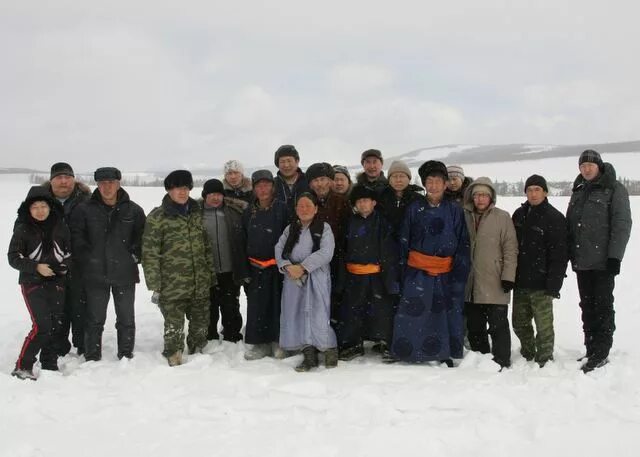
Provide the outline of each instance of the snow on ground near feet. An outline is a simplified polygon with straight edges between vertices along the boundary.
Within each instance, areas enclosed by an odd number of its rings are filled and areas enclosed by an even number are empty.
[[[297,373],[292,369],[302,360],[300,355],[279,361],[269,358],[251,362],[243,360],[243,343],[210,342],[201,354],[186,356],[184,365],[170,369],[162,355],[162,318],[143,282],[136,291],[137,336],[135,356],[132,360],[117,360],[112,304],[103,339],[103,360],[88,363],[73,353],[59,360],[60,372],[40,372],[38,382],[25,382],[9,376],[30,323],[17,283],[18,273],[4,261],[0,266],[2,301],[0,317],[0,455],[13,457],[230,455],[239,456],[372,456],[414,454],[437,456],[569,456],[638,456],[635,435],[640,429],[640,351],[637,344],[637,330],[640,326],[639,287],[636,277],[640,260],[639,229],[636,223],[616,287],[617,330],[610,365],[584,376],[577,359],[583,352],[575,275],[570,272],[555,308],[556,347],[555,360],[542,369],[520,357],[518,339],[513,336],[513,367],[500,373],[489,355],[467,353],[457,369],[438,364],[381,364],[379,355],[370,354],[327,371],[323,366],[310,373]],[[16,209],[30,186],[21,179],[1,180],[3,221],[0,225],[0,237],[8,247]],[[159,203],[164,193],[161,188],[128,188],[131,197],[148,211]],[[498,198],[498,206],[512,212],[525,198]],[[564,212],[568,199],[554,197],[551,202]],[[632,198],[633,215],[640,214],[640,198]]]

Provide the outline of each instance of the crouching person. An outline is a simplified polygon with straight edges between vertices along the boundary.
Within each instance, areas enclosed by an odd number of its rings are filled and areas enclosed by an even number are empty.
[[[211,247],[203,222],[200,205],[188,195],[193,187],[193,180],[190,172],[183,170],[175,170],[167,176],[164,183],[167,192],[160,207],[154,208],[148,215],[144,231],[143,240],[142,263],[148,288],[153,291],[164,318],[164,354],[170,366],[181,365],[184,348],[184,324],[185,316],[189,321],[189,330],[187,338],[187,345],[189,354],[201,352],[207,342],[207,333],[209,322],[209,296],[211,286],[215,284]]]
[[[37,379],[32,370],[38,353],[42,370],[58,371],[57,354],[53,346],[52,336],[62,330],[62,323],[55,318],[63,313],[65,297],[65,276],[68,269],[70,257],[70,233],[59,214],[54,208],[55,203],[42,186],[35,186],[30,189],[26,198],[19,208],[18,215],[8,250],[8,260],[10,265],[19,271],[19,282],[28,311],[32,321],[32,327],[23,344],[12,375],[21,379]]]
[[[316,218],[318,207],[317,197],[310,193],[303,193],[298,197],[295,208],[297,216],[293,223],[286,227],[275,248],[276,261],[280,272],[284,274],[284,280],[281,304],[280,333],[280,346],[286,350],[301,350],[305,358],[295,371],[304,372],[318,366],[318,351],[325,352],[325,364],[328,369],[337,366],[336,336],[330,325],[331,291],[330,265],[335,245],[332,231],[329,225]]]

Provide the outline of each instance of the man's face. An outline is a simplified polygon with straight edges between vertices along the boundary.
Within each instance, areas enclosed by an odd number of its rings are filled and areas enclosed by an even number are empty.
[[[447,186],[450,190],[455,192],[461,189],[463,182],[462,178],[458,176],[450,176],[450,177],[447,183]]]
[[[257,199],[262,202],[267,201],[271,199],[273,195],[273,182],[265,180],[261,180],[254,185],[254,192]]]
[[[368,217],[373,211],[376,204],[376,201],[370,198],[361,198],[355,201],[355,206],[359,214],[364,217]]]
[[[50,213],[50,208],[48,204],[44,201],[35,201],[30,205],[29,209],[31,217],[37,221],[41,222],[46,220]]]
[[[542,187],[534,185],[527,186],[526,192],[527,200],[531,206],[536,206],[540,204],[544,201],[547,196],[547,192],[544,191]]]
[[[178,204],[184,205],[188,201],[189,197],[190,191],[189,187],[185,186],[180,187],[175,187],[167,191],[172,201]]]
[[[473,201],[475,209],[479,212],[483,212],[490,206],[491,202],[491,195],[487,193],[483,192],[477,192],[473,194]]]
[[[598,176],[599,172],[599,168],[597,164],[590,162],[585,162],[579,165],[579,169],[582,176],[585,180],[590,181],[594,179]]]
[[[389,183],[392,188],[397,192],[401,192],[405,190],[408,186],[410,181],[409,177],[403,172],[393,172],[389,177]]]
[[[97,182],[97,186],[100,194],[104,202],[113,201],[117,199],[117,193],[120,188],[120,180],[102,180]]]
[[[228,183],[233,187],[238,187],[242,184],[243,177],[242,173],[241,173],[237,171],[229,171],[225,174],[225,178]]]
[[[327,196],[331,189],[333,184],[333,180],[325,176],[321,176],[313,179],[309,184],[311,188],[319,198],[323,198]]]
[[[284,156],[279,158],[278,163],[278,168],[281,175],[286,178],[290,178],[296,175],[298,167],[299,161],[293,157],[289,156]]]
[[[205,201],[207,206],[217,208],[221,206],[223,202],[224,196],[223,194],[216,192],[212,193],[210,193],[206,195]]]
[[[333,189],[336,193],[341,194],[346,194],[349,189],[349,180],[344,174],[340,173],[335,173],[333,184]]]
[[[365,173],[367,177],[371,179],[375,179],[379,177],[382,170],[383,163],[380,159],[374,156],[369,156],[364,160],[363,164],[363,168]]]
[[[443,176],[438,175],[436,176],[427,176],[425,182],[426,195],[429,202],[433,204],[437,204],[441,202],[443,197],[446,186],[446,182]]]
[[[72,176],[62,174],[56,176],[50,180],[52,192],[55,197],[58,198],[64,199],[70,196],[74,189],[75,185],[75,178]]]

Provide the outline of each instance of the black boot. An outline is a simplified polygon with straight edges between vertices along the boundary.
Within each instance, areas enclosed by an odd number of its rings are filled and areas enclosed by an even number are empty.
[[[331,349],[327,349],[324,353],[325,361],[325,367],[328,368],[333,368],[337,367],[338,363],[338,352],[337,348],[329,348]]]
[[[318,357],[316,348],[312,346],[305,346],[302,351],[304,358],[302,362],[295,368],[296,371],[301,372],[306,372],[318,366]]]

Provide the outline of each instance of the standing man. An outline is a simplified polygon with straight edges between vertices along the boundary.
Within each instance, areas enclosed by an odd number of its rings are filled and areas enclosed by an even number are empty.
[[[81,268],[72,264],[67,276],[65,288],[65,296],[64,313],[54,315],[54,333],[52,339],[52,347],[59,356],[64,356],[70,351],[71,345],[68,338],[71,329],[73,346],[77,348],[78,355],[84,354],[84,318],[86,303],[86,297],[83,288]],[[43,185],[56,200],[61,204],[62,210],[58,210],[62,219],[69,226],[72,214],[79,203],[88,200],[91,195],[91,189],[86,185],[76,180],[72,167],[68,163],[60,162],[52,165],[50,173],[50,180]]]
[[[518,252],[517,238],[512,220],[508,212],[495,207],[497,196],[491,180],[485,176],[475,180],[466,191],[464,205],[465,218],[470,238],[472,268],[467,282],[465,294],[465,313],[467,318],[468,338],[472,350],[484,353],[492,352],[495,362],[503,369],[511,366],[511,340],[508,316],[508,307],[515,282]],[[491,335],[491,346],[488,342]]]
[[[224,188],[224,196],[249,203],[250,203],[253,197],[251,180],[247,177],[244,176],[244,167],[238,160],[230,160],[224,164],[224,178],[223,182]]]
[[[281,145],[275,153],[274,159],[274,163],[278,170],[277,175],[274,181],[275,196],[276,200],[282,201],[286,204],[289,216],[295,220],[295,206],[298,195],[309,191],[309,187],[307,179],[305,175],[299,167],[300,157],[294,145]]]
[[[579,174],[574,182],[572,194],[567,211],[569,254],[573,269],[576,273],[579,291],[587,361],[582,366],[583,372],[587,373],[608,363],[608,356],[612,345],[615,328],[613,288],[615,276],[619,274],[621,263],[630,234],[632,223],[629,198],[626,188],[616,179],[616,171],[610,163],[603,163],[600,154],[593,150],[585,150],[579,157]]]
[[[132,359],[135,341],[135,284],[139,282],[138,264],[141,258],[142,238],[146,217],[141,207],[129,199],[128,193],[120,186],[121,171],[113,167],[104,167],[96,169],[94,176],[97,186],[90,199],[78,206],[72,217],[71,226],[74,257],[83,272],[83,281],[87,298],[85,329],[85,360],[90,361],[100,361],[102,356],[102,335],[105,323],[110,293],[112,293],[116,314],[118,357]]]
[[[382,170],[383,164],[383,159],[381,151],[374,149],[368,149],[361,154],[361,163],[364,171],[357,176],[357,183],[364,185],[374,190],[379,196],[386,187],[388,183]]]
[[[512,312],[513,329],[521,344],[521,354],[528,361],[534,360],[542,367],[553,358],[554,337],[553,318],[553,298],[559,298],[568,260],[566,240],[567,236],[565,216],[551,205],[547,199],[548,189],[545,178],[538,175],[532,175],[525,181],[525,191],[527,199],[514,213],[512,217],[518,241],[518,258]],[[536,331],[535,340],[532,319],[535,323]]]
[[[216,282],[210,242],[203,224],[201,206],[188,195],[194,186],[191,172],[184,170],[174,170],[165,178],[164,185],[167,192],[160,207],[154,208],[148,215],[143,237],[142,263],[148,288],[153,291],[164,318],[164,354],[170,366],[182,365],[184,346],[184,324],[185,316],[189,321],[189,332],[187,338],[187,345],[189,354],[201,352],[207,342],[207,334],[209,323],[209,299],[210,289]]]
[[[212,248],[214,268],[216,272],[217,284],[211,288],[210,299],[210,319],[207,340],[218,340],[218,319],[222,314],[223,339],[234,343],[242,340],[241,330],[243,322],[240,310],[239,298],[241,285],[249,278],[242,224],[242,213],[248,205],[244,201],[234,198],[224,196],[225,189],[222,182],[216,179],[210,179],[204,183],[202,192],[203,220]]]

